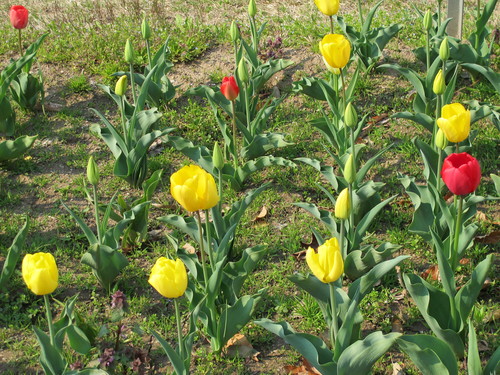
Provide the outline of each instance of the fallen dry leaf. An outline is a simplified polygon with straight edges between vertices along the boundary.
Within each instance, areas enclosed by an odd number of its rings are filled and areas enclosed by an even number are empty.
[[[267,216],[268,212],[267,207],[265,206],[263,206],[260,211],[258,215],[252,219],[253,222],[258,221],[263,219]]]
[[[463,265],[469,264],[470,263],[470,259],[468,258],[464,258],[460,259],[459,263]]]
[[[392,364],[393,368],[393,375],[403,375],[405,374],[400,364],[396,362]]]
[[[245,336],[239,333],[237,333],[229,340],[224,348],[224,352],[228,357],[233,358],[239,357],[240,358],[247,358],[251,359],[255,361],[259,361],[258,356],[261,353],[255,350],[251,344]]]
[[[427,279],[430,276],[432,280],[439,280],[440,275],[439,274],[439,269],[437,265],[433,265],[428,268],[428,269],[423,272],[422,272],[421,276],[423,279]]]
[[[496,244],[500,242],[500,231],[495,231],[483,236],[476,236],[475,238],[475,242],[487,244]]]
[[[477,210],[476,215],[477,220],[482,221],[488,221],[488,220],[485,213],[480,211],[478,211]]]
[[[191,244],[187,243],[183,245],[182,248],[185,249],[188,254],[195,254],[196,252],[196,250]]]
[[[298,261],[302,261],[305,260],[307,250],[303,250],[296,252],[291,255]]]
[[[403,333],[404,329],[403,328],[402,321],[396,316],[394,316],[392,320],[392,326],[391,331],[394,332]]]
[[[296,366],[292,365],[288,365],[284,367],[287,372],[287,374],[300,375],[321,375],[321,373],[317,370],[304,358],[302,358],[302,365]]]

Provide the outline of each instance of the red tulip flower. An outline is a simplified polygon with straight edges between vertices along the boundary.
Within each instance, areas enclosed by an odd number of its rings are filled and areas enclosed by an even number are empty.
[[[233,75],[229,77],[224,77],[221,85],[220,90],[222,93],[228,100],[233,101],[236,99],[239,93],[239,88]]]
[[[20,5],[13,5],[10,9],[10,20],[13,27],[17,29],[23,29],[27,26],[28,22],[28,11],[24,6]]]
[[[466,195],[476,190],[480,182],[481,174],[480,166],[477,159],[465,152],[460,154],[455,153],[451,154],[444,160],[441,172],[441,177],[451,192],[456,195]]]

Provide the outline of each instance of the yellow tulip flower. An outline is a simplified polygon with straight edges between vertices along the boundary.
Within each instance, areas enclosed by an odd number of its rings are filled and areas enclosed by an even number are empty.
[[[313,274],[323,283],[330,283],[335,281],[343,274],[344,268],[344,264],[337,239],[336,238],[332,238],[321,245],[318,248],[316,253],[313,248],[308,248],[306,255],[306,261]]]
[[[177,298],[183,295],[187,287],[188,279],[186,269],[183,262],[179,259],[174,260],[161,257],[156,262],[152,269],[148,282],[163,296],[167,298]]]
[[[335,217],[344,220],[348,218],[349,218],[350,212],[350,202],[349,189],[345,187],[339,195],[336,201],[335,208]]]
[[[219,197],[215,181],[212,175],[208,173],[200,167],[195,165],[188,165],[171,175],[170,179],[171,185],[171,193],[175,200],[188,211],[192,212],[212,208],[219,202]]]
[[[320,51],[326,62],[331,68],[339,69],[344,68],[347,64],[350,58],[351,51],[351,47],[350,43],[346,37],[342,35],[338,34],[327,34],[319,43],[319,47]]]
[[[22,277],[28,288],[36,295],[44,295],[52,293],[58,287],[58,269],[53,255],[49,253],[38,252],[38,253],[25,255],[22,262]]]
[[[331,16],[335,15],[338,11],[339,9],[340,1],[338,0],[315,0],[315,4],[320,11],[327,16]]]
[[[441,114],[441,118],[437,119],[437,124],[444,133],[448,141],[456,143],[463,141],[469,136],[470,128],[470,111],[465,109],[463,105],[459,103],[454,103],[443,106]]]

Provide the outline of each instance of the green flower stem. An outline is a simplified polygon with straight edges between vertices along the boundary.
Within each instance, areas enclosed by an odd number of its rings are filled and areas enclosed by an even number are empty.
[[[426,31],[426,47],[425,45],[426,51],[426,65],[427,71],[426,69],[427,74],[429,73],[430,65],[430,35],[429,31]]]
[[[129,146],[128,142],[129,138],[128,133],[126,121],[125,108],[125,102],[123,94],[121,97],[120,106],[119,111],[120,109],[121,114],[121,118],[123,134],[124,140],[127,145],[128,146]]]
[[[200,213],[199,211],[196,211],[196,215],[198,224],[199,234],[199,238],[201,257],[203,274],[205,286],[204,285],[205,291],[208,287],[208,277],[206,267],[205,254],[204,247],[203,232],[201,220]]]
[[[477,14],[477,20],[479,20],[481,16],[481,1],[479,0],[477,0],[477,10],[476,8]],[[477,48],[476,49],[477,51]]]
[[[356,157],[355,142],[354,129],[355,128],[351,127],[350,130],[351,150],[353,158],[353,165],[355,173],[357,173],[357,164]],[[355,184],[356,184],[356,180],[352,183]],[[352,205],[351,208],[352,210]]]
[[[256,56],[258,56],[258,43],[259,45],[258,39],[257,30],[255,22],[255,17],[249,17],[250,19],[251,33],[253,49],[254,49]]]
[[[102,244],[101,228],[99,215],[98,206],[97,191],[97,187],[96,185],[92,185],[93,189],[94,202],[94,206],[96,225],[97,231],[99,244]]]
[[[330,337],[332,352],[335,348],[335,341],[338,334],[337,308],[336,304],[335,293],[335,287],[334,282],[330,282],[329,285],[330,296],[331,306],[332,324],[330,328]]]
[[[330,33],[333,34],[334,34],[334,29],[333,16],[329,16],[330,24]]]
[[[346,90],[345,86],[345,82],[344,75],[342,67],[340,70],[340,74],[342,83],[342,91],[343,95],[342,108],[342,113],[345,113],[345,111],[347,104]]]
[[[247,82],[245,85],[245,98],[244,96],[245,102],[245,108],[246,116],[247,128],[250,133],[252,136],[254,135],[252,129],[251,129],[250,110],[250,102],[249,104],[250,99],[249,90],[249,86]]]
[[[436,112],[436,120],[434,121],[434,125],[432,139],[432,145],[435,150],[439,147],[435,144],[435,142],[438,129],[437,120],[440,116],[442,108],[443,96],[444,95],[437,95]]]
[[[222,207],[223,189],[223,183],[222,170],[219,170],[218,168],[218,189],[219,201],[217,205],[217,208],[221,214],[222,216]]]
[[[50,340],[51,345],[54,346],[55,342],[54,343],[55,335],[50,307],[49,298],[47,294],[45,294],[44,296],[43,294],[45,304],[47,321],[49,330]]]
[[[148,60],[148,65],[150,71],[152,67],[152,58],[150,48],[150,44],[148,39],[146,39],[146,44]]]
[[[347,249],[343,248],[345,247],[344,243],[345,241],[345,221],[346,220],[342,219],[340,224],[341,224],[340,234],[340,238],[339,245],[342,255],[342,259],[345,260],[347,255]]]
[[[238,45],[236,40],[233,44],[234,48],[234,52],[235,66],[234,74],[236,77],[236,72],[238,65],[239,62],[237,57],[238,55]]]
[[[349,213],[350,227],[349,229],[351,234],[352,233],[354,236],[354,227],[355,229],[354,222],[354,216],[353,197],[353,191],[354,191],[352,182],[350,183],[348,187],[349,191],[350,211]]]
[[[213,253],[211,237],[210,219],[209,210],[207,209],[208,210],[203,210],[205,211],[206,219],[206,224],[205,222],[206,228],[207,240],[209,247],[208,251],[211,268],[213,271],[215,268],[215,262],[213,257]]]
[[[22,30],[20,29],[18,29],[18,40],[20,56],[22,57],[23,53],[22,44]]]
[[[441,6],[442,0],[438,0],[438,15],[437,20],[438,28],[440,27],[441,23]]]
[[[440,173],[442,166],[443,161],[442,158],[442,149],[440,148],[438,148],[438,165],[436,173],[436,177],[437,191],[439,196],[438,199],[441,199],[441,173]]]
[[[363,14],[362,13],[362,9],[361,0],[358,0],[358,8],[360,20],[360,30],[363,26],[364,22]]]
[[[231,101],[232,111],[232,126],[233,146],[233,155],[234,169],[236,170],[238,167],[238,150],[237,145],[236,128],[236,124],[235,105],[235,101],[233,100]]]
[[[451,264],[452,270],[455,270],[457,261],[459,242],[459,237],[461,229],[462,219],[463,200],[463,196],[461,194],[458,198],[458,203],[455,226],[453,251],[451,253]]]
[[[179,351],[179,355],[182,361],[184,362],[185,357],[184,359],[183,340],[181,324],[181,320],[178,301],[177,302],[177,298],[173,298],[174,302],[176,319],[177,327],[178,343]]]
[[[132,92],[133,98],[133,102],[135,106],[136,104],[136,93],[134,76],[133,65],[134,64],[130,63],[130,77]]]

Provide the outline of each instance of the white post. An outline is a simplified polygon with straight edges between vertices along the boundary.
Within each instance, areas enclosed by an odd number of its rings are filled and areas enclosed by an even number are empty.
[[[453,18],[450,22],[447,27],[447,31],[448,35],[461,39],[462,37],[463,13],[463,6],[464,0],[448,0],[448,18]]]

